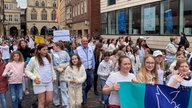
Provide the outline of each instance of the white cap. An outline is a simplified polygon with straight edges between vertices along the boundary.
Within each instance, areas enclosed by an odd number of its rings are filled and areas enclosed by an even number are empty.
[[[138,38],[146,40],[147,39],[143,36],[141,36]]]
[[[159,55],[163,55],[161,51],[159,50],[157,50],[153,52],[153,56],[156,57]]]

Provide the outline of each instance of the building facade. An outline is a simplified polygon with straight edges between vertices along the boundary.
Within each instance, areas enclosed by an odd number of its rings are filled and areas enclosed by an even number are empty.
[[[192,0],[101,0],[101,32],[102,36],[109,38],[111,38],[117,36],[122,36],[131,35],[134,40],[140,36],[146,36],[150,37],[147,42],[151,46],[149,47],[155,48],[164,49],[167,44],[169,41],[170,36],[176,35],[176,36],[183,32],[189,37],[187,37],[190,41],[192,40],[190,36],[192,35],[192,8],[190,5],[192,1]]]
[[[99,32],[100,32],[100,0],[64,0],[66,1],[65,6],[66,24],[66,28],[70,30],[72,35],[79,36],[87,36],[91,37],[94,36],[94,33]]]
[[[0,2],[0,36],[1,38],[4,34],[4,25],[3,27],[4,19],[4,1],[2,0]]]
[[[66,24],[66,13],[65,15],[66,11],[66,5],[65,7],[66,0],[61,0],[60,3],[60,28],[63,29],[67,29]]]
[[[27,33],[34,35],[48,35],[50,30],[57,30],[59,26],[59,25],[56,20],[57,16],[57,0],[27,0],[27,9],[26,16],[27,29]]]
[[[17,7],[17,3],[16,0],[4,0],[4,13],[5,17],[4,21],[5,33],[4,35],[8,36],[12,35],[10,36],[16,36],[20,35],[21,31],[19,30],[21,30],[20,21],[20,12],[21,12],[19,7]]]

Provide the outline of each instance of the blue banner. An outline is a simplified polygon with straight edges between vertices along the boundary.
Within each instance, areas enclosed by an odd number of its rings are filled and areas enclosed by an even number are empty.
[[[189,88],[184,90],[172,88],[164,85],[153,85],[140,83],[136,84],[129,82],[121,82],[117,83],[120,84],[120,88],[118,92],[119,94],[121,108],[192,108],[192,92],[191,94],[192,89]]]
[[[169,30],[173,30],[173,23],[172,14],[172,10],[170,9],[165,11],[166,25],[166,29]]]
[[[124,12],[120,12],[118,15],[118,31],[121,33],[125,33],[126,31],[126,13]]]

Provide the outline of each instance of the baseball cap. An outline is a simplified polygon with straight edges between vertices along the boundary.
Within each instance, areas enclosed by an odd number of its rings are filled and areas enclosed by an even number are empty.
[[[156,57],[159,55],[163,55],[161,51],[160,50],[156,50],[153,52],[153,56]]]

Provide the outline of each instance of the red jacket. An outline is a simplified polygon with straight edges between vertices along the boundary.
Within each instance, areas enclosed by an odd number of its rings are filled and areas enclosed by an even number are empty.
[[[5,62],[0,61],[0,93],[2,93],[8,91],[8,79],[7,78],[2,76],[3,73],[5,68],[6,64]]]

